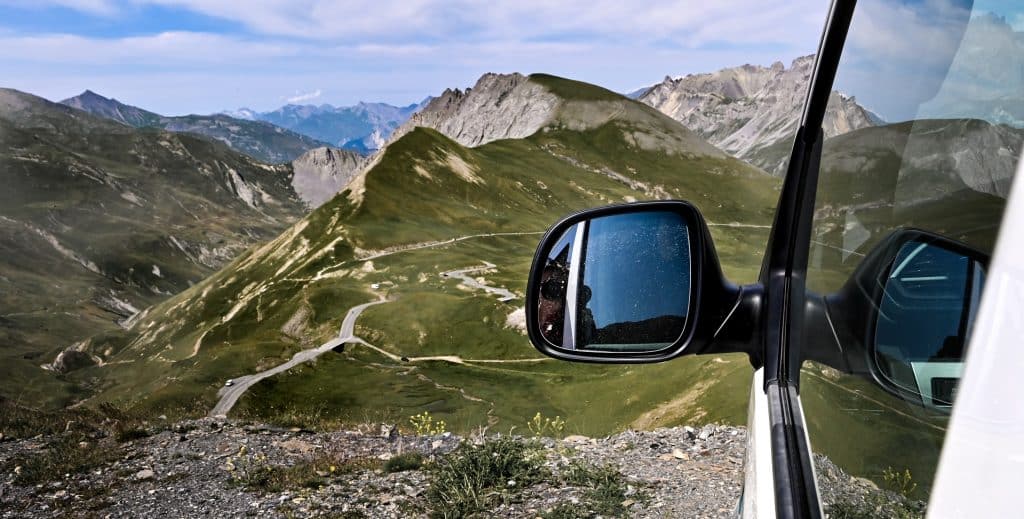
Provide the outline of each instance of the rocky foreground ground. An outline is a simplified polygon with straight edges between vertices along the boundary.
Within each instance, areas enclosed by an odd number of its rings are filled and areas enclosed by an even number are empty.
[[[4,467],[0,492],[0,517],[351,517],[534,517],[557,518],[592,517],[733,517],[741,491],[746,437],[744,428],[714,425],[660,429],[647,432],[629,431],[603,438],[568,436],[561,439],[505,436],[405,435],[392,426],[368,426],[356,431],[314,432],[206,419],[120,433],[117,437],[75,438],[76,444],[60,443],[59,434],[0,442],[0,467]],[[875,487],[865,480],[849,477],[827,462],[818,466],[827,500],[853,503],[863,511]]]

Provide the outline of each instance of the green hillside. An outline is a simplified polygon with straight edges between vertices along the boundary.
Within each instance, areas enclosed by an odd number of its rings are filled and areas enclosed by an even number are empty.
[[[64,377],[41,369],[41,365],[52,362],[59,352],[104,330],[115,330],[138,309],[150,306],[199,282],[255,243],[270,239],[306,212],[290,185],[291,167],[261,165],[221,144],[190,135],[151,130],[137,130],[14,90],[0,90],[0,201],[0,378],[5,379],[0,395],[32,404],[67,404],[82,396],[79,389]],[[70,367],[96,362],[85,352],[68,357]]]
[[[750,368],[743,356],[696,358],[658,365],[605,367],[562,363],[540,358],[514,321],[539,233],[568,212],[597,205],[655,198],[691,199],[708,219],[727,273],[736,283],[755,280],[768,229],[721,224],[768,224],[777,198],[778,181],[737,160],[729,158],[655,110],[608,92],[573,98],[577,83],[548,76],[534,79],[565,99],[551,125],[527,139],[503,140],[468,149],[431,129],[417,128],[389,146],[363,177],[270,243],[250,251],[204,281],[153,308],[129,330],[93,338],[92,351],[109,352],[108,364],[75,372],[76,381],[98,380],[96,400],[113,400],[168,414],[208,412],[225,380],[276,366],[300,349],[318,345],[335,336],[348,308],[386,295],[390,302],[368,308],[357,321],[356,333],[379,350],[356,344],[258,384],[244,396],[232,414],[279,421],[292,416],[358,421],[377,418],[403,418],[427,409],[461,431],[487,424],[500,428],[520,427],[537,412],[568,419],[570,430],[596,434],[632,425],[646,427],[690,421],[743,421]],[[444,271],[483,265],[495,266],[477,275],[489,285],[508,288],[521,296],[508,303],[439,275]],[[393,360],[381,352],[410,360]]]

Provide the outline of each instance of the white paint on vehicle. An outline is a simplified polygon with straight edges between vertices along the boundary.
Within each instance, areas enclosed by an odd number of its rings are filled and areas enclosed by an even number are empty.
[[[1024,407],[1021,403],[1021,375],[1024,371],[1024,348],[1021,343],[1024,332],[1024,319],[1019,318],[1024,301],[1024,161],[1018,163],[1016,179],[1011,189],[987,279],[978,317],[969,344],[963,372],[938,468],[928,514],[928,518],[965,517],[1004,517],[1020,515],[1022,508],[1019,495],[1024,465]]]
[[[745,459],[745,479],[741,505],[743,519],[765,518],[770,519],[775,517],[775,501],[769,414],[767,396],[764,390],[763,367],[755,371],[752,377],[748,407],[747,441]]]

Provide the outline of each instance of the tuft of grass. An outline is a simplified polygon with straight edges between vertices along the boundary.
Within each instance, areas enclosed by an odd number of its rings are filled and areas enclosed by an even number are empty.
[[[412,451],[393,456],[383,464],[383,470],[388,473],[400,472],[420,469],[424,464],[425,458],[421,452]]]
[[[130,426],[126,427],[117,427],[115,430],[115,438],[119,443],[123,443],[148,437],[151,434],[145,428],[139,427]]]
[[[500,502],[507,502],[526,488],[543,479],[547,473],[543,468],[543,456],[537,446],[511,437],[501,437],[478,445],[464,444],[451,454],[434,465],[432,471],[432,480],[426,494],[432,517],[443,518],[462,518],[487,509]]]
[[[913,477],[910,470],[906,469],[902,472],[888,466],[883,472],[883,481],[885,485],[889,490],[897,493],[906,498],[910,498],[917,488],[917,483],[913,481]]]
[[[32,485],[58,480],[66,475],[88,471],[119,459],[123,451],[113,440],[120,443],[149,436],[150,432],[138,414],[109,403],[102,403],[96,408],[82,408],[46,411],[25,406],[0,398],[0,432],[10,438],[42,438],[46,447],[37,451],[18,455],[6,462],[3,467],[5,471],[15,472],[15,483],[22,485]]]
[[[623,504],[627,499],[626,493],[627,489],[625,478],[617,467],[611,464],[599,465],[590,465],[578,460],[573,460],[562,473],[562,478],[567,484],[588,489],[585,494],[586,502],[586,508],[595,513],[605,516],[623,517],[628,515],[628,508]],[[647,499],[647,495],[639,492],[632,498],[639,501]],[[573,510],[563,510],[558,513],[567,513]]]
[[[243,451],[229,461],[228,467],[232,474],[233,483],[248,489],[268,493],[280,492],[285,490],[314,489],[329,484],[333,478],[343,475],[368,470],[378,470],[381,466],[381,462],[374,458],[360,458],[342,459],[333,456],[304,460],[290,466],[272,465],[268,463],[265,456],[261,454],[249,456]]]
[[[886,517],[892,519],[922,519],[925,515],[923,510],[916,508],[905,501],[899,499],[890,501],[883,494],[879,493],[868,497],[864,503],[856,503],[852,501],[843,501],[835,503],[826,507],[827,516],[833,519],[874,519],[880,517]]]
[[[587,506],[581,503],[562,503],[540,516],[544,519],[590,519],[594,514],[589,510]]]
[[[0,430],[6,437],[15,438],[30,438],[39,435],[53,435],[67,433],[89,434],[98,432],[103,428],[106,415],[102,412],[84,408],[69,409],[58,411],[48,411],[21,405],[0,396]]]

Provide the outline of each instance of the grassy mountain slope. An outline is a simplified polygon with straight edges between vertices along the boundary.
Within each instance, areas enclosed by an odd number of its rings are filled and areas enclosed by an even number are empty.
[[[136,128],[159,128],[168,131],[197,134],[222,142],[231,148],[266,163],[274,164],[290,162],[309,150],[327,145],[321,141],[265,122],[240,119],[221,114],[207,115],[191,115],[172,117],[164,116],[108,98],[87,90],[79,95],[60,102],[65,105]]]
[[[520,426],[537,411],[569,418],[570,428],[592,434],[632,425],[652,426],[691,419],[741,421],[750,367],[739,357],[701,358],[654,366],[601,367],[540,360],[514,319],[521,310],[526,275],[540,231],[569,211],[608,203],[667,197],[694,200],[711,222],[716,244],[731,278],[746,283],[755,277],[768,229],[717,225],[729,223],[768,223],[777,194],[778,181],[704,143],[692,133],[652,109],[602,89],[549,76],[531,77],[564,100],[550,125],[528,138],[500,140],[470,149],[433,130],[418,127],[389,145],[362,177],[275,240],[240,257],[210,278],[149,310],[129,331],[93,338],[94,351],[110,351],[107,365],[78,371],[74,377],[99,380],[99,399],[126,401],[156,412],[208,412],[223,380],[275,366],[302,348],[318,345],[335,336],[348,308],[387,295],[392,301],[367,309],[357,323],[356,333],[381,350],[410,361],[396,361],[369,347],[353,346],[256,385],[234,412],[270,418],[321,414],[357,420],[385,416],[404,417],[427,409],[461,430],[488,423],[501,427]],[[496,265],[477,274],[490,285],[507,287],[521,297],[506,303],[440,275],[445,271],[481,265]],[[428,356],[449,356],[446,360],[420,360]]]
[[[271,238],[306,212],[290,185],[290,166],[266,166],[208,139],[150,129],[138,130],[21,92],[0,89],[0,209],[0,377],[9,382],[2,385],[3,395],[29,402],[66,402],[74,388],[38,366],[54,359],[56,352],[103,330],[116,329],[119,321],[200,281],[254,243]],[[66,359],[71,367],[96,361],[87,354],[70,354]]]

